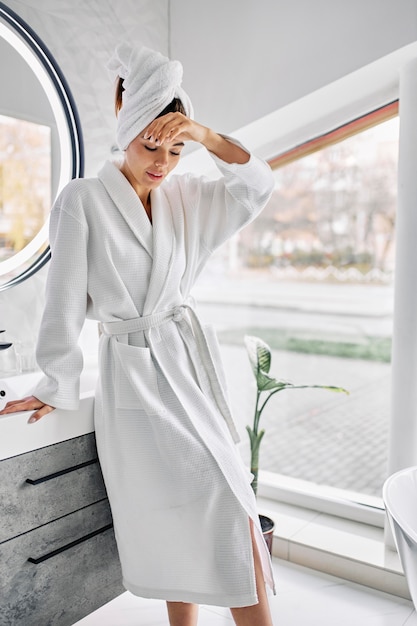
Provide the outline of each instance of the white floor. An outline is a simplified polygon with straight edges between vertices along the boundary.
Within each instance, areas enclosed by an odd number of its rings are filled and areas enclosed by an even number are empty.
[[[277,587],[277,595],[271,598],[274,626],[417,626],[417,615],[410,601],[373,590],[369,588],[308,569],[274,558],[273,563]],[[138,598],[127,592],[80,621],[73,626],[168,626],[164,602]],[[200,609],[199,626],[232,626],[233,622],[227,609],[205,606]]]

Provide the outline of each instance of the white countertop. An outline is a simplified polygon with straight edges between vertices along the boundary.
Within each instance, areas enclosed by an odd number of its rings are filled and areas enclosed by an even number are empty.
[[[34,424],[27,424],[32,412],[22,412],[0,416],[0,461],[8,458],[85,434],[89,433],[94,431],[93,413],[95,383],[97,379],[97,369],[87,369],[82,373],[81,380],[80,406],[77,411],[68,411],[57,409],[50,413]],[[36,382],[42,376],[41,372],[32,372],[0,379],[0,394],[2,390],[7,394],[0,398],[0,409],[7,401],[20,398],[30,394]]]

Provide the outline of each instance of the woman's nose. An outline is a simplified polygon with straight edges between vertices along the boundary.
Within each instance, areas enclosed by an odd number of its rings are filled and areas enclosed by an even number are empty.
[[[165,166],[168,162],[168,155],[164,153],[159,153],[161,154],[156,155],[155,160],[155,165],[161,166]]]

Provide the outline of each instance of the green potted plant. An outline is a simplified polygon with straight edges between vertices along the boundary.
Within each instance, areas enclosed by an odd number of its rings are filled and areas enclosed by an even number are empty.
[[[265,434],[265,430],[260,428],[260,419],[265,408],[272,396],[281,391],[288,389],[299,389],[312,388],[325,389],[334,392],[349,393],[345,388],[325,385],[313,385],[307,384],[297,385],[290,382],[276,379],[269,375],[272,357],[270,347],[259,337],[245,335],[244,340],[250,363],[256,382],[256,396],[253,423],[246,426],[250,442],[250,460],[251,472],[254,477],[252,485],[255,495],[257,495],[258,483],[260,445]],[[270,552],[272,552],[272,537],[275,523],[266,516],[260,515],[261,526]]]

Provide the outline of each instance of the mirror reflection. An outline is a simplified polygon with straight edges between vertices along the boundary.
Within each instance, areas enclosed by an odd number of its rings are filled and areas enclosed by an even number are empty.
[[[16,118],[0,115],[0,260],[7,260],[26,247],[42,228],[47,218],[51,200],[51,166],[50,127],[20,120]]]

